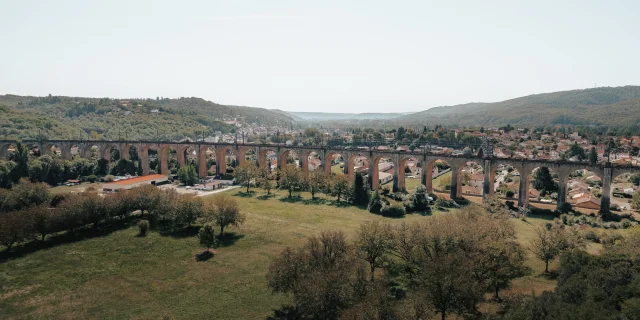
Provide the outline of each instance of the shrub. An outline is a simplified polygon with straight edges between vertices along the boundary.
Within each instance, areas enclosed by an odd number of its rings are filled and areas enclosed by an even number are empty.
[[[411,212],[415,210],[414,196],[410,194],[406,194],[402,202],[403,207],[405,208],[406,212]]]
[[[635,223],[626,218],[625,218],[620,221],[620,226],[621,224],[622,228],[627,229],[635,225]]]
[[[561,214],[557,211],[555,211],[548,209],[543,209],[535,207],[532,207],[531,210],[531,214],[534,215],[538,215],[554,217],[559,217],[560,215]]]
[[[595,243],[600,243],[600,238],[597,233],[596,233],[593,231],[589,231],[585,236],[586,239]]]
[[[217,241],[214,230],[212,226],[208,224],[206,224],[199,230],[198,234],[198,238],[201,245],[207,248],[207,252],[210,248],[214,247]]]
[[[507,198],[511,198],[514,197],[515,193],[513,191],[509,190],[508,190],[505,195],[506,195]]]
[[[437,198],[434,204],[435,207],[440,209],[444,208],[448,208],[449,204],[448,201],[442,198]]]
[[[97,181],[97,177],[94,175],[89,175],[87,178],[87,180],[91,183],[93,183]]]
[[[147,233],[149,228],[149,222],[146,220],[142,220],[137,223],[138,233],[138,235],[142,237],[146,236]]]
[[[104,181],[107,182],[113,182],[115,179],[116,178],[112,175],[108,175],[104,177]]]
[[[568,213],[572,211],[572,207],[570,203],[566,202],[563,202],[558,209],[559,212],[564,214]]]
[[[418,187],[413,195],[412,200],[413,208],[416,210],[428,210],[429,208],[429,204],[427,198],[426,191],[426,187],[422,186]]]
[[[370,213],[380,213],[381,207],[382,209],[382,204],[380,196],[377,190],[372,193],[371,194],[369,203],[367,209]]]
[[[63,194],[57,194],[53,196],[50,202],[50,205],[55,208],[56,207],[57,207],[59,203],[63,201],[65,199],[65,195]]]
[[[384,205],[381,209],[381,213],[383,216],[392,217],[403,217],[406,213],[405,209],[402,205],[398,204],[393,204],[391,205]]]

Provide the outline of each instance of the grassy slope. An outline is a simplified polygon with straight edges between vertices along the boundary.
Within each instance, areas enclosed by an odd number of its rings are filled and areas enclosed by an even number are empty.
[[[339,207],[329,204],[315,204],[291,203],[275,198],[260,200],[255,196],[246,198],[238,196],[242,209],[247,215],[246,223],[239,229],[230,229],[240,235],[234,244],[218,249],[218,255],[206,262],[195,262],[194,255],[201,251],[193,232],[184,237],[164,236],[154,232],[143,238],[137,237],[135,228],[122,229],[99,237],[59,245],[7,261],[0,262],[0,314],[9,319],[50,318],[191,318],[248,319],[263,318],[289,299],[284,296],[271,294],[266,284],[266,273],[270,259],[287,246],[304,243],[306,237],[330,229],[341,229],[351,237],[362,222],[373,219],[386,220],[395,223],[428,219],[428,216],[409,215],[404,219],[387,219],[353,207]],[[540,275],[543,263],[532,258],[528,263],[535,270],[534,274],[514,282],[513,291],[523,293],[540,292],[554,287],[554,282]],[[520,242],[527,243],[534,235],[534,226],[545,224],[545,219],[535,219],[525,222],[514,219]]]

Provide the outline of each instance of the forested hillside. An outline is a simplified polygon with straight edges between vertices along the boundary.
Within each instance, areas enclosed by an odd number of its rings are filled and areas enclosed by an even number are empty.
[[[123,99],[63,97],[56,96],[38,97],[28,97],[3,94],[0,98],[0,137],[12,139],[16,138],[27,139],[38,137],[52,139],[116,139],[120,138],[135,139],[164,139],[177,140],[188,137],[192,138],[211,135],[215,132],[231,133],[236,129],[235,125],[223,123],[223,120],[236,120],[241,123],[264,125],[287,125],[294,121],[290,116],[265,109],[222,105],[198,98],[188,98],[170,99],[166,98],[146,99]]]
[[[640,86],[626,86],[624,87],[606,87],[539,94],[527,96],[495,103],[472,103],[460,105],[434,108],[398,118],[399,122],[429,125],[470,126],[498,126],[507,124],[518,125],[532,125],[537,126],[561,124],[576,125],[590,125],[623,128],[629,128],[637,132],[640,121]]]

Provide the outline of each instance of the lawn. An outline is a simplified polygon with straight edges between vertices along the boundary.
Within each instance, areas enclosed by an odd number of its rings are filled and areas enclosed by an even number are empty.
[[[50,188],[50,192],[52,195],[66,193],[76,193],[83,192],[88,188],[93,188],[97,190],[103,189],[102,188],[103,183],[97,182],[95,183],[84,183],[73,186],[58,186]]]
[[[354,207],[337,205],[331,200],[288,202],[282,193],[266,200],[258,197],[261,193],[245,196],[237,190],[228,191],[236,197],[247,216],[246,223],[239,228],[228,228],[237,235],[234,242],[217,249],[216,257],[204,262],[196,262],[195,255],[202,251],[195,237],[196,227],[178,235],[161,235],[153,231],[146,237],[136,237],[137,231],[134,227],[123,228],[73,242],[69,241],[9,259],[0,260],[0,313],[4,319],[63,318],[134,318],[155,319],[159,318],[200,319],[207,318],[230,319],[263,319],[290,298],[272,294],[267,286],[266,275],[270,259],[287,246],[303,244],[307,237],[331,229],[343,230],[350,238],[362,222],[375,219],[396,223],[426,219],[430,217],[414,214],[402,219],[387,219]],[[512,291],[527,294],[553,288],[556,282],[540,275],[543,268],[543,263],[532,258],[529,262],[535,273],[515,282]],[[518,239],[524,244],[535,236],[534,227],[546,223],[544,219],[530,218],[527,223],[513,219],[518,231]],[[304,200],[311,197],[306,193],[302,193]]]

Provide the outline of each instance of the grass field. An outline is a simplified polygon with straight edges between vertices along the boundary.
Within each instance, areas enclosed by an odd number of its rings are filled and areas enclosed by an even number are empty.
[[[102,188],[103,183],[97,182],[95,183],[83,183],[78,185],[72,186],[58,186],[50,188],[50,192],[52,195],[66,193],[76,193],[83,192],[88,188],[93,188],[97,190],[103,189]]]
[[[195,237],[196,227],[177,235],[161,235],[153,231],[146,237],[136,237],[137,231],[133,226],[77,241],[62,243],[6,260],[0,260],[0,314],[2,319],[121,318],[155,319],[159,318],[194,319],[212,318],[223,319],[263,319],[289,300],[285,295],[272,295],[266,284],[266,275],[270,259],[287,246],[302,244],[308,236],[330,229],[342,230],[351,238],[360,224],[368,220],[385,220],[395,224],[405,221],[413,221],[430,218],[422,215],[408,215],[403,219],[387,219],[354,207],[337,205],[331,200],[288,202],[283,194],[264,200],[258,197],[259,193],[247,197],[235,190],[228,192],[236,196],[248,218],[243,226],[228,230],[236,233],[235,242],[217,249],[217,256],[205,262],[197,262],[194,255],[202,251]],[[531,258],[528,264],[535,270],[532,275],[517,280],[510,291],[528,294],[554,288],[556,282],[541,275],[543,262]],[[512,219],[518,231],[518,239],[525,245],[535,236],[534,227],[546,223],[544,219],[530,218],[528,222]],[[593,245],[590,250],[597,251],[600,247]],[[311,198],[308,194],[302,193],[304,199]]]

